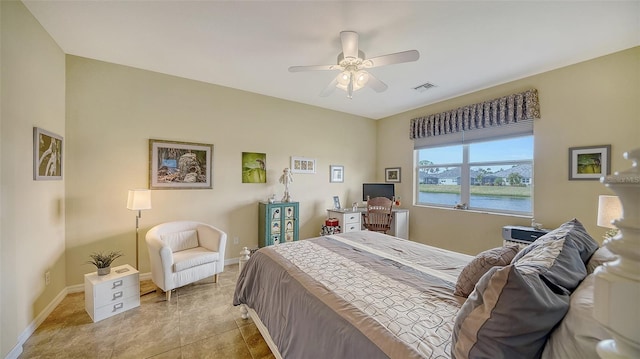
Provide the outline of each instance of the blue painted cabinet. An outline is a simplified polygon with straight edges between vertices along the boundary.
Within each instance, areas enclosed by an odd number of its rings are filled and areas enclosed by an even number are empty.
[[[258,241],[259,247],[269,246],[280,243],[298,241],[298,234],[299,226],[298,222],[299,216],[299,202],[277,202],[273,203],[263,202],[259,202],[259,236]]]

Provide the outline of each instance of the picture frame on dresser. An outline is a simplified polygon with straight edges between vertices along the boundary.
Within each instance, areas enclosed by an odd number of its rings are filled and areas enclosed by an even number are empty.
[[[341,209],[341,206],[339,196],[334,196],[333,199],[334,209]]]

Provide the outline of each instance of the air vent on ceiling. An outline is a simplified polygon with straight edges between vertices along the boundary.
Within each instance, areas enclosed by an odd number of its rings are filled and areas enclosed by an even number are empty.
[[[413,89],[419,92],[423,92],[431,88],[436,87],[436,85],[428,82],[421,85],[414,87]]]

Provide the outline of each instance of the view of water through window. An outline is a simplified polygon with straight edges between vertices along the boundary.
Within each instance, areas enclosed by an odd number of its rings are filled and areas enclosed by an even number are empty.
[[[513,213],[532,213],[533,157],[533,136],[518,137],[481,142],[464,145],[452,145],[418,150],[417,165],[418,172],[417,195],[416,202],[420,204],[440,206],[451,208],[464,203],[469,209]],[[466,181],[462,180],[461,175],[464,168],[469,177]]]

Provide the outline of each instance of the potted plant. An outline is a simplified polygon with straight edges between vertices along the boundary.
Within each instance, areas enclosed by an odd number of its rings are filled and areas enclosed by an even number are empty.
[[[96,266],[98,275],[105,275],[109,274],[111,270],[110,266],[114,260],[124,255],[119,251],[111,251],[106,253],[100,252],[94,252],[89,256],[93,259],[91,261],[87,261],[88,264],[92,264]]]

